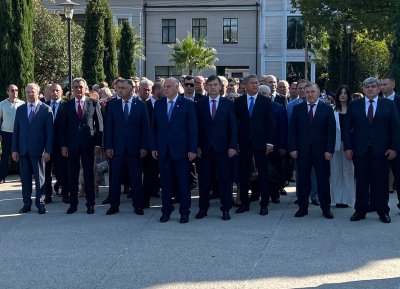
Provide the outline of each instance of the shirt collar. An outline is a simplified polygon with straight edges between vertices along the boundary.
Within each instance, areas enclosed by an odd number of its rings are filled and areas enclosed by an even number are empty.
[[[377,95],[374,99],[373,97],[373,100],[376,104],[378,100],[378,96]],[[369,104],[369,100],[370,101],[366,96],[365,99],[365,103],[368,104]]]
[[[257,92],[256,94],[251,96],[252,95],[247,94],[247,99],[250,99],[250,97],[254,97],[252,98],[256,99],[258,94]]]
[[[219,94],[215,99],[218,104],[220,97],[220,96]],[[209,96],[209,102],[212,102],[213,99]]]
[[[131,96],[131,98],[127,101],[131,104],[132,104],[133,98],[133,96]],[[125,103],[125,100],[122,100],[123,103]]]
[[[175,103],[178,97],[178,95],[176,95],[174,99],[171,100]],[[171,101],[169,100],[171,99],[167,99],[167,102]]]
[[[86,96],[84,96],[86,95],[82,96],[81,101],[80,99],[81,102],[85,102]],[[75,102],[76,102],[80,101],[75,97]]]
[[[38,100],[33,103],[28,103],[30,102],[27,103],[28,105],[29,108],[31,104],[33,104],[35,108],[37,106],[40,101],[41,100]]]
[[[58,98],[56,101],[52,100],[51,101],[51,105],[55,104],[53,103],[59,104],[61,100],[61,98]]]
[[[391,92],[393,93],[387,96],[384,97],[391,99],[394,99],[395,92]]]
[[[316,102],[313,104],[318,105],[319,101],[319,97]],[[307,105],[311,105],[310,104],[307,100]]]

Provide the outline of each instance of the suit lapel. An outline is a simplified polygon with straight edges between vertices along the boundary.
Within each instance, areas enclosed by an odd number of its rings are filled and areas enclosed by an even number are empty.
[[[318,119],[321,114],[322,112],[320,111],[324,109],[323,108],[322,103],[321,105],[319,101],[318,104],[316,108],[312,123],[313,126],[314,124],[314,122],[315,124],[317,117]]]
[[[30,123],[28,124],[32,124],[35,120],[38,114],[40,107],[41,103],[42,105],[41,101],[39,101],[36,107],[34,115]],[[29,118],[28,121],[29,123]]]
[[[86,96],[85,101],[84,107],[82,113],[82,118],[84,118],[88,111],[88,109],[91,104],[91,103],[93,100],[88,97],[87,98]]]
[[[181,97],[178,96],[178,97],[175,103],[172,113],[171,117],[170,122],[171,123],[173,119],[179,111],[180,110],[182,105],[183,105],[183,101]]]
[[[376,106],[375,116],[374,114],[373,120],[371,125],[375,124],[378,121],[381,114],[384,110],[384,104],[385,106],[384,101],[383,103],[381,99],[378,99]]]
[[[369,125],[368,119],[366,113],[366,106],[364,98],[362,100],[364,101],[360,101],[360,104],[362,105],[359,106],[360,112],[361,115],[363,120],[364,120],[367,125]]]
[[[251,118],[258,112],[256,111],[260,109],[262,104],[260,103],[264,100],[261,98],[265,97],[259,94],[257,94],[257,96],[255,100],[254,106]],[[247,100],[247,98],[245,99]],[[247,105],[247,101],[246,102]]]
[[[216,113],[214,120],[218,118],[217,117],[222,113],[219,111],[223,110],[224,106],[225,105],[223,100],[221,96],[219,99],[219,100],[217,108]],[[253,112],[254,114],[254,111]],[[211,114],[210,115],[211,117]]]
[[[134,111],[137,107],[137,104],[139,100],[137,98],[133,98],[132,100],[131,107],[129,114],[127,123],[129,123],[133,118]]]

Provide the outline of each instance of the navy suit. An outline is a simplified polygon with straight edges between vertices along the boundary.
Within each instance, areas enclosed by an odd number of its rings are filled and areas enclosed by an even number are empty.
[[[389,197],[388,177],[389,173],[389,162],[385,154],[388,149],[399,151],[400,147],[400,125],[399,114],[395,102],[385,98],[378,98],[376,110],[373,119],[372,124],[369,124],[366,114],[366,108],[365,99],[361,98],[350,102],[346,115],[343,130],[343,136],[344,150],[352,150],[355,169],[355,176],[357,184],[356,189],[356,197],[355,208],[356,212],[363,214],[367,213],[370,199],[372,204],[374,205],[379,215],[388,214],[390,210],[388,205]]]
[[[333,154],[334,152],[336,133],[336,123],[332,107],[320,101],[318,102],[312,123],[310,123],[308,106],[307,101],[303,102],[294,106],[290,121],[289,132],[289,152],[298,151],[298,156],[296,160],[298,173],[298,187],[299,209],[308,209],[309,194],[311,190],[311,171],[313,166],[316,173],[318,193],[319,200],[321,204],[321,209],[325,211],[330,209],[331,200],[330,195],[329,175],[330,169],[330,162],[325,159],[325,152]]]
[[[17,108],[14,124],[12,147],[12,152],[18,152],[19,156],[20,169],[22,185],[22,193],[24,206],[30,208],[32,204],[31,196],[32,194],[32,174],[34,175],[36,190],[36,195],[35,204],[38,208],[44,205],[42,198],[45,194],[45,164],[42,159],[44,153],[52,154],[53,144],[53,116],[51,108],[42,102],[38,101],[34,116],[30,123],[28,117],[28,103],[24,104]]]
[[[199,201],[199,209],[207,211],[210,205],[210,194],[213,177],[211,167],[215,165],[218,178],[219,192],[221,204],[221,210],[227,211],[231,208],[232,202],[231,179],[229,167],[230,167],[230,159],[228,155],[228,150],[231,149],[237,150],[237,124],[233,102],[225,98],[219,97],[218,104],[214,120],[212,118],[210,108],[210,102],[209,97],[201,99],[197,104],[196,109],[198,122],[199,134],[199,147],[201,150],[201,158],[198,159],[199,191],[200,198]]]
[[[171,201],[174,171],[176,171],[180,195],[180,207],[179,211],[181,215],[189,215],[191,203],[190,182],[190,178],[191,164],[188,158],[188,153],[191,152],[197,154],[198,142],[198,131],[196,113],[193,102],[178,95],[171,116],[170,121],[168,121],[168,115],[167,111],[169,99],[164,97],[156,101],[153,112],[153,118],[151,128],[151,151],[158,151],[158,156],[160,173],[162,190],[162,214],[170,215],[172,210]]]
[[[135,207],[142,207],[143,199],[142,176],[142,161],[140,157],[140,150],[149,151],[149,139],[150,129],[147,108],[145,103],[133,97],[127,122],[125,119],[123,108],[124,104],[121,98],[109,104],[105,128],[105,150],[113,149],[112,171],[111,180],[112,178],[111,199],[111,207],[119,207],[120,203],[120,191],[124,166],[126,166],[129,173],[129,177],[132,188],[132,205]]]
[[[88,97],[85,97],[84,105],[81,118],[79,118],[75,106],[76,99],[74,98],[66,102],[64,106],[60,138],[60,146],[68,148],[69,189],[70,193],[70,202],[71,206],[76,207],[78,203],[78,183],[80,167],[80,159],[82,164],[86,194],[86,207],[93,206],[95,202],[94,187],[94,146],[102,147],[103,123],[103,119],[99,102]]]

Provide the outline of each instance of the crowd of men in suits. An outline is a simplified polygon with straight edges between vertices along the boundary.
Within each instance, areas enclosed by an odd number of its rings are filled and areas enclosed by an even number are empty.
[[[218,191],[221,204],[222,220],[231,220],[229,212],[233,205],[232,182],[237,182],[240,192],[236,213],[249,211],[251,201],[260,200],[260,215],[267,216],[269,202],[279,203],[279,197],[286,194],[284,188],[293,178],[293,159],[296,166],[297,180],[296,189],[298,209],[294,217],[302,217],[308,214],[309,197],[314,205],[320,205],[324,217],[332,220],[330,185],[330,161],[335,151],[336,133],[335,117],[332,107],[320,98],[321,92],[317,84],[304,80],[290,84],[285,81],[278,81],[274,75],[257,76],[252,73],[241,81],[212,75],[206,79],[201,76],[183,76],[180,80],[170,78],[154,83],[146,78],[116,79],[113,83],[116,95],[108,100],[102,110],[100,102],[87,97],[88,86],[84,78],[73,79],[70,100],[63,100],[61,86],[55,83],[48,87],[49,100],[43,103],[39,98],[40,87],[32,82],[25,87],[26,104],[16,98],[17,86],[9,85],[7,92],[9,98],[0,103],[3,151],[0,169],[2,184],[5,178],[3,163],[9,149],[15,162],[19,162],[22,186],[23,206],[19,213],[31,212],[32,174],[35,180],[36,192],[35,204],[39,214],[46,214],[45,204],[52,196],[52,171],[61,189],[62,201],[70,205],[66,214],[73,214],[78,210],[79,172],[82,165],[86,193],[86,214],[93,214],[95,202],[94,183],[94,156],[105,150],[109,164],[109,194],[102,204],[111,204],[106,214],[111,215],[119,212],[122,184],[130,187],[134,212],[138,215],[144,215],[144,209],[149,208],[151,196],[158,196],[158,178],[161,184],[162,204],[160,222],[167,222],[175,209],[173,197],[179,198],[180,223],[189,221],[194,166],[198,175],[199,199],[197,220],[207,216],[212,190]],[[400,96],[394,94],[394,78],[384,77],[382,81],[370,77],[363,82],[364,97],[350,102],[342,128],[342,140],[346,158],[354,163],[356,186],[355,212],[350,220],[357,221],[365,218],[369,206],[373,204],[382,222],[390,223],[388,200],[389,196],[388,178],[390,165],[396,180],[400,184],[400,158],[395,156],[400,149]],[[14,111],[12,126],[10,116],[3,107]],[[385,89],[389,91],[382,97],[377,96]],[[251,180],[256,168],[258,179]]]

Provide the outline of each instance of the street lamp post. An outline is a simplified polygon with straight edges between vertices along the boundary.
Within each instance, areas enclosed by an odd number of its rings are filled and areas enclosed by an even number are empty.
[[[308,47],[308,39],[309,27],[309,23],[307,23],[305,29],[305,36],[304,34],[305,40],[305,74],[304,79],[308,79]]]
[[[353,32],[354,26],[354,21],[349,17],[348,17],[345,24],[346,31],[347,37],[347,49],[348,47],[347,56],[347,85],[350,86],[350,67],[351,49],[351,40]]]
[[[73,10],[74,6],[78,6],[79,4],[69,1],[71,0],[65,0],[67,1],[58,5],[59,6],[63,6],[64,8],[64,14],[68,24],[68,49],[69,69],[68,79],[69,81],[69,88],[71,92],[72,90],[72,60],[71,39],[71,21],[73,17]]]

